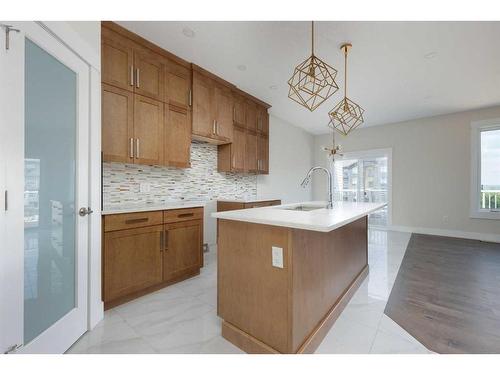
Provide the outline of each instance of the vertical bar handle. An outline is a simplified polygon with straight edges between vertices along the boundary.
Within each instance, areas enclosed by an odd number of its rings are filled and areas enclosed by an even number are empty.
[[[191,108],[192,104],[192,91],[190,88],[188,96],[188,104]]]
[[[136,87],[139,88],[140,88],[140,69],[138,68],[136,68]]]
[[[130,67],[130,86],[134,86],[134,70],[132,64]]]
[[[133,146],[134,141],[133,138],[129,138],[129,156],[132,160],[134,157],[134,144]]]
[[[140,141],[137,137],[136,142],[136,159],[140,158]]]

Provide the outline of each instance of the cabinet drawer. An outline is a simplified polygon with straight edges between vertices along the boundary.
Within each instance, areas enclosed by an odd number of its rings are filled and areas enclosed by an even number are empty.
[[[280,205],[282,201],[278,200],[273,200],[275,201],[263,201],[259,202],[247,203],[245,204],[245,208],[254,208],[271,206]]]
[[[121,214],[106,215],[104,218],[104,228],[105,232],[132,228],[136,228],[149,226],[163,224],[163,215],[162,211],[150,211],[148,212],[137,212],[133,213]]]
[[[163,217],[164,223],[171,223],[190,220],[203,219],[203,208],[188,208],[184,209],[180,209],[170,210],[163,211]]]

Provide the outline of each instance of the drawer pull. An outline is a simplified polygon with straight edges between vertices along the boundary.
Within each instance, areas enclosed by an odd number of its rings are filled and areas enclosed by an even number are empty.
[[[186,217],[190,217],[194,216],[194,213],[181,213],[183,214],[179,214],[178,217],[181,218]]]
[[[139,218],[135,219],[128,219],[124,222],[127,224],[130,224],[146,222],[149,221],[149,218]]]

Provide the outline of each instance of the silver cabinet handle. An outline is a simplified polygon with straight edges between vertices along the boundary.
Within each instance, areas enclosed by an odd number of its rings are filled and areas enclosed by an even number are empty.
[[[137,137],[136,142],[136,159],[140,158],[140,141]]]
[[[217,121],[216,122],[216,134],[219,135],[219,125]]]
[[[134,70],[132,64],[130,67],[130,86],[134,86]]]
[[[134,147],[133,142],[134,142],[133,138],[129,138],[129,157],[133,159],[134,157]]]
[[[191,108],[192,104],[192,91],[190,88],[188,96],[188,104]]]
[[[139,88],[140,88],[140,70],[138,67],[136,70],[136,87]]]
[[[213,123],[213,130],[212,134],[216,134],[216,120],[214,120]]]
[[[235,165],[235,156],[233,153],[232,162],[232,166],[234,169]]]

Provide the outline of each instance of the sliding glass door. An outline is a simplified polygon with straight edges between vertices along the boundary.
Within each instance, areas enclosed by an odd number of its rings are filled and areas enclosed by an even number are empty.
[[[390,180],[391,151],[385,150],[377,150],[347,153],[337,159],[333,165],[334,183],[334,200],[339,201],[362,202],[383,202],[390,203]],[[369,220],[369,225],[387,226],[390,220],[388,205],[380,210],[370,215]]]

